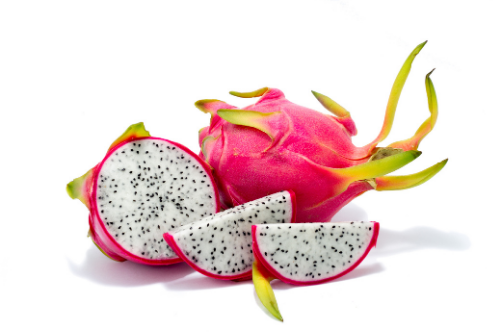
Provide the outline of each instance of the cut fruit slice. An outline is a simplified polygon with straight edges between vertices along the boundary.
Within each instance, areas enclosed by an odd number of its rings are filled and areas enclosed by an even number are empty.
[[[197,271],[212,278],[227,280],[243,280],[251,276],[252,272],[253,254],[252,248],[251,227],[256,224],[279,224],[295,222],[295,194],[290,191],[283,191],[252,201],[171,231],[164,235],[165,240],[182,259]]]
[[[98,248],[111,259],[118,261],[129,260],[148,265],[166,265],[182,261],[164,241],[163,234],[167,231],[217,213],[220,208],[217,189],[209,167],[196,155],[187,148],[175,142],[150,136],[143,124],[139,123],[129,127],[121,137],[114,142],[102,162],[81,177],[67,184],[67,191],[69,195],[82,201],[90,210],[89,224],[90,230],[89,235]]]
[[[366,256],[372,247],[376,245],[379,229],[379,222],[330,222],[326,223],[296,223],[288,225],[252,225],[253,248],[256,259],[275,277],[286,283],[297,285],[310,285],[322,283],[341,277],[355,268]]]
[[[117,147],[110,152],[95,172],[94,191],[91,203],[98,223],[112,243],[124,249],[126,253],[124,258],[150,264],[167,264],[181,261],[174,252],[163,240],[162,235],[167,231],[217,213],[218,208],[216,188],[209,172],[199,158],[181,145],[164,139],[149,137],[131,141]]]

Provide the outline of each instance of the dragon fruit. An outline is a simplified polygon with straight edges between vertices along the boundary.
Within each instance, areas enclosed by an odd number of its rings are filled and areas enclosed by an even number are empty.
[[[376,243],[379,231],[379,224],[375,222],[329,222],[325,223],[296,223],[285,226],[276,224],[272,225],[252,225],[252,241],[255,258],[253,273],[254,283],[258,297],[266,308],[278,319],[282,320],[275,297],[270,285],[270,281],[276,278],[284,282],[295,285],[311,285],[327,282],[345,275],[359,265]]]
[[[139,263],[151,265],[166,265],[182,261],[164,240],[162,235],[167,231],[217,213],[220,207],[218,192],[209,168],[199,157],[182,145],[165,139],[151,137],[142,122],[129,127],[122,136],[112,144],[103,160],[83,176],[74,180],[67,185],[67,191],[71,198],[81,200],[90,210],[89,223],[90,227],[89,234],[96,246],[111,259],[118,261],[130,260]]]
[[[369,190],[375,189],[380,191],[410,188],[421,184],[433,177],[446,164],[445,160],[417,174],[393,177],[384,176],[405,164],[396,165],[397,160],[385,161],[387,168],[378,170],[375,163],[410,152],[418,157],[417,149],[421,141],[434,127],[437,117],[437,102],[434,86],[428,73],[425,81],[431,116],[425,121],[411,138],[391,144],[387,147],[377,147],[378,143],[386,138],[392,126],[399,97],[415,57],[424,46],[425,42],[415,48],[403,65],[393,85],[382,128],[375,140],[362,147],[353,146],[351,137],[358,132],[349,112],[328,97],[313,91],[313,95],[334,115],[327,115],[289,102],[280,90],[272,88],[263,88],[250,93],[230,93],[241,98],[261,97],[255,104],[240,109],[219,100],[202,100],[194,103],[201,111],[211,114],[210,125],[199,131],[200,156],[212,167],[224,206],[232,207],[286,189],[294,191],[297,197],[297,220],[301,222],[315,221],[324,222],[329,221],[335,213],[354,198]]]
[[[250,279],[252,270],[253,256],[251,232],[252,225],[261,224],[279,224],[295,222],[295,197],[293,192],[283,191],[224,211],[166,233],[164,237],[167,242],[182,259],[197,271],[210,277],[226,280],[240,280]]]

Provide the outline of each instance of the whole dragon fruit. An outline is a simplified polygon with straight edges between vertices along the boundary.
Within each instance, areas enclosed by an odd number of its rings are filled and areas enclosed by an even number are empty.
[[[319,222],[329,221],[335,213],[356,197],[369,190],[392,190],[410,188],[421,184],[431,178],[445,166],[447,159],[417,174],[402,176],[384,176],[389,173],[407,164],[420,155],[416,149],[423,138],[432,130],[437,118],[437,103],[435,89],[428,73],[425,82],[431,116],[425,121],[411,138],[381,148],[376,145],[386,138],[392,126],[398,101],[405,82],[409,74],[413,60],[427,42],[423,42],[415,48],[403,65],[392,88],[382,128],[375,140],[362,147],[354,147],[351,138],[357,131],[349,112],[328,97],[316,92],[312,93],[332,115],[328,115],[291,103],[279,89],[264,88],[248,93],[231,92],[231,94],[242,98],[261,97],[256,103],[242,109],[238,109],[219,100],[200,100],[194,104],[200,110],[211,115],[210,125],[199,131],[200,155],[212,168],[221,194],[222,202],[229,208],[283,190],[293,190],[297,195],[297,221],[302,222],[312,221]]]

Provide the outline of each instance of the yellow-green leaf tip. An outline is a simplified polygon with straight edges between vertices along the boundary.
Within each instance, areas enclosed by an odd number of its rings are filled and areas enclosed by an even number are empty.
[[[377,144],[382,141],[387,137],[391,130],[393,123],[397,106],[398,104],[401,93],[412,66],[412,64],[416,56],[425,45],[428,42],[426,41],[417,46],[410,54],[405,61],[398,74],[394,82],[392,87],[387,105],[386,110],[384,121],[380,132],[376,139],[372,142],[373,148]]]
[[[411,162],[421,155],[420,151],[413,150],[411,151],[401,152],[381,159],[342,169],[333,169],[333,172],[335,172],[350,182],[354,181],[380,177],[397,170]]]
[[[135,138],[147,137],[151,136],[149,132],[146,130],[143,122],[139,122],[139,123],[129,126],[125,132],[117,139],[113,142],[109,148],[109,150],[110,150],[117,145],[124,141]]]
[[[199,100],[194,104],[196,108],[205,113],[210,113],[210,110],[205,106],[209,103],[217,102],[221,102],[220,100],[214,99],[202,99],[204,100]]]
[[[350,116],[350,113],[344,108],[330,98],[320,93],[313,91],[311,91],[312,93],[319,102],[329,111],[338,117],[346,117]]]
[[[234,96],[242,98],[250,98],[259,97],[265,94],[269,89],[268,87],[263,87],[265,88],[258,89],[254,91],[250,92],[242,92],[230,91],[229,93]]]
[[[262,112],[249,110],[229,109],[221,109],[217,111],[218,115],[225,120],[233,124],[251,127],[259,130],[265,133],[274,141],[274,137],[271,128],[268,123],[273,117],[279,116],[282,112],[270,112],[266,113]]]
[[[71,199],[77,199],[76,189],[78,186],[74,183],[79,179],[75,179],[75,180],[67,184],[66,189],[67,192]]]
[[[423,42],[416,47],[412,53],[414,54],[418,54],[427,43],[428,42],[427,40]]]
[[[388,176],[380,177],[375,179],[376,185],[375,187],[377,191],[381,191],[400,190],[412,188],[420,185],[426,182],[435,176],[439,172],[444,168],[448,161],[448,159],[446,159],[426,169],[414,174],[401,176]]]
[[[90,194],[88,193],[93,174],[93,168],[92,168],[82,176],[78,178],[76,178],[72,181],[67,184],[66,189],[67,194],[69,195],[71,199],[78,199],[85,205],[90,209],[90,205],[88,195]]]
[[[252,267],[252,277],[256,293],[263,306],[278,320],[283,321],[283,319],[279,310],[275,296],[272,288],[270,282],[273,279],[261,264],[256,260],[255,260]]]

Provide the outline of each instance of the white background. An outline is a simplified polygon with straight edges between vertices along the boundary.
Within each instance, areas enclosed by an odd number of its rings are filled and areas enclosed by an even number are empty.
[[[499,258],[498,142],[500,113],[498,1],[328,1],[324,0],[178,1],[25,1],[0,1],[0,110],[2,119],[0,277],[0,332],[237,332],[288,331],[297,332],[498,332]],[[194,272],[185,264],[160,268],[113,262],[102,255],[87,237],[87,208],[67,196],[64,185],[103,159],[108,145],[132,123],[143,121],[151,134],[177,141],[198,152],[197,133],[210,119],[192,106],[197,99],[215,98],[240,106],[253,103],[227,95],[228,90],[250,91],[265,86],[281,88],[292,102],[320,110],[321,106],[310,93],[311,88],[333,98],[350,111],[360,131],[353,141],[361,146],[378,135],[391,85],[407,55],[423,40],[430,40],[416,59],[399,104],[392,132],[385,144],[411,136],[428,114],[424,77],[432,68],[439,104],[439,118],[435,129],[420,146],[423,156],[397,173],[410,174],[449,157],[449,163],[431,182],[406,192],[368,192],[341,211],[334,220],[369,219],[382,223],[378,246],[356,270],[335,282],[313,287],[291,287],[279,282],[273,283],[284,323],[276,321],[259,306],[251,282],[236,283],[213,280]]]

